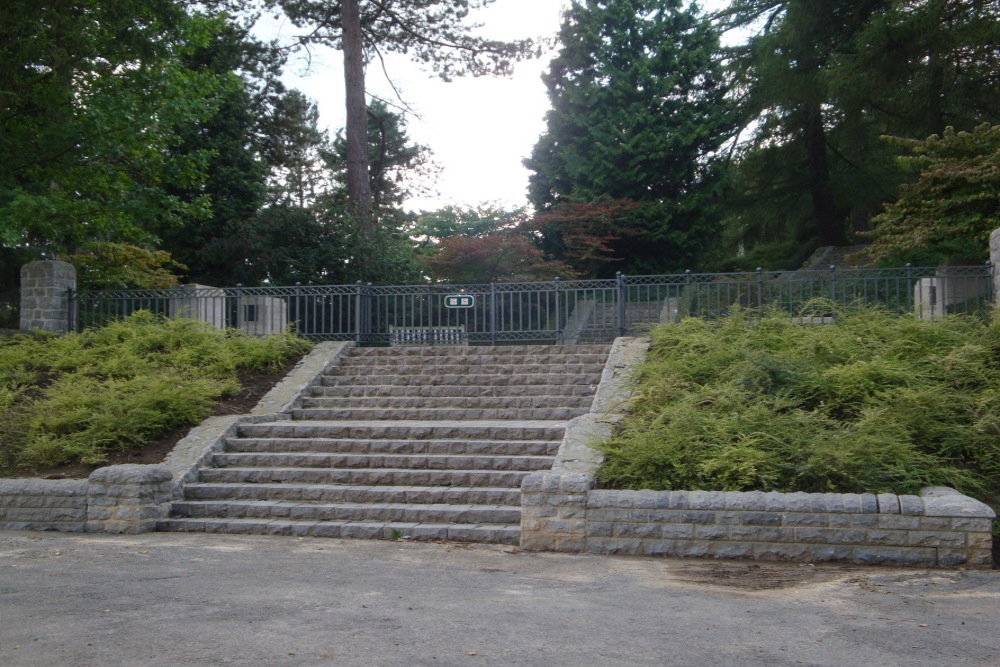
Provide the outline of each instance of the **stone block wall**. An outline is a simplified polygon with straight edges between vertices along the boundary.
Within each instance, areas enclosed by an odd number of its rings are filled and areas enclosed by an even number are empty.
[[[51,530],[73,532],[101,532],[135,534],[154,530],[157,520],[167,515],[174,491],[171,472],[162,465],[119,465],[98,469],[86,480],[47,480],[25,479],[0,480],[0,529]]]
[[[58,261],[34,261],[21,267],[20,312],[20,330],[39,330],[63,333],[72,330],[69,308],[69,295],[71,290],[76,288],[76,270],[71,264]]]
[[[991,562],[993,509],[950,488],[925,488],[920,496],[884,494],[831,494],[681,491],[618,491],[593,489],[593,477],[582,473],[542,473],[532,473],[522,484],[522,549],[610,554],[736,558],[806,562],[837,562],[934,567],[990,568]]]
[[[0,481],[0,528],[28,530],[50,530],[80,532],[84,530],[87,516],[87,496],[88,482],[84,480],[13,479]]]

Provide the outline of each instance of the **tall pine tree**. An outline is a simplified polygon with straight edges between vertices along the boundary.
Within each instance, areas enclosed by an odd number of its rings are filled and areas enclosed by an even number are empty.
[[[547,116],[547,129],[524,164],[532,171],[528,197],[538,211],[548,211],[563,204],[618,200],[638,201],[627,223],[631,226],[610,243],[615,253],[624,260],[607,270],[659,271],[693,266],[711,238],[710,212],[716,175],[712,158],[727,130],[725,88],[718,60],[718,36],[693,5],[685,8],[680,0],[588,0],[574,2],[565,14],[559,36],[561,48],[544,79],[552,106]],[[543,247],[561,259],[569,259],[558,224],[546,224],[542,226]]]

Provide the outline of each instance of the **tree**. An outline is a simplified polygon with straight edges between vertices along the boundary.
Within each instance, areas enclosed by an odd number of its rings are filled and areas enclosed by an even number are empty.
[[[323,44],[343,49],[344,55],[347,113],[345,140],[347,155],[347,190],[351,213],[355,217],[362,236],[370,238],[374,235],[373,205],[368,172],[367,135],[367,115],[365,107],[365,64],[387,52],[407,54],[418,62],[424,63],[444,79],[459,75],[505,74],[511,72],[512,61],[527,56],[531,49],[531,41],[502,42],[481,38],[472,34],[475,27],[466,22],[470,10],[493,4],[493,0],[347,0],[335,4],[313,0],[275,0],[296,27],[310,29],[301,39],[302,44]]]
[[[538,236],[529,216],[524,208],[509,210],[493,204],[485,203],[475,207],[449,206],[437,211],[422,213],[407,231],[417,243],[418,258],[433,279],[455,283],[481,283],[501,281],[526,281],[576,277],[576,273],[570,265],[547,256],[537,245]]]
[[[429,148],[411,143],[404,116],[391,110],[385,102],[375,101],[368,106],[368,141],[367,145],[369,186],[374,215],[383,214],[399,206],[417,188],[414,180],[432,175],[433,169]],[[333,144],[333,151],[337,161],[330,164],[339,168],[341,182],[349,188],[347,181],[348,149],[345,133],[340,132]]]
[[[213,112],[227,81],[211,73],[194,71],[183,65],[182,54],[205,41],[220,27],[220,19],[185,12],[181,4],[172,0],[105,2],[74,0],[56,5],[10,0],[0,4],[0,116],[0,244],[32,246],[36,252],[65,253],[93,240],[148,240],[150,223],[169,225],[206,215],[207,198],[182,199],[168,192],[171,186],[192,187],[204,180],[207,155],[200,153],[173,154],[179,127],[196,125]]]
[[[892,139],[893,143],[907,148],[912,155],[900,159],[908,168],[919,169],[919,176],[914,183],[903,186],[898,200],[886,206],[885,210],[873,219],[874,229],[868,253],[876,260],[895,256],[903,259],[915,252],[934,255],[936,260],[948,259],[976,262],[987,259],[990,233],[1000,225],[1000,127],[983,124],[972,132],[956,132],[949,127],[942,135],[933,135],[924,141]]]
[[[477,284],[493,282],[532,281],[575,277],[572,269],[562,262],[546,259],[541,251],[525,235],[514,233],[502,233],[483,237],[469,236],[455,236],[443,239],[434,254],[422,257],[422,262],[434,279],[446,282],[462,284]]]
[[[645,233],[641,244],[614,246],[626,270],[658,270],[691,266],[708,240],[716,177],[713,156],[725,138],[728,124],[717,36],[708,22],[697,15],[695,7],[684,9],[680,0],[576,0],[565,14],[559,36],[561,48],[544,78],[552,105],[547,115],[547,129],[524,164],[531,170],[529,198],[539,212],[570,202],[586,204],[607,200],[630,200],[644,205],[632,211],[642,217],[619,221],[633,229],[618,234],[619,240]],[[543,228],[543,235],[558,234],[558,226],[552,221]],[[562,246],[558,240],[550,244],[553,249]]]
[[[922,136],[942,132],[947,124],[966,131],[987,120],[1000,104],[1000,50],[1000,7],[995,0],[734,0],[716,19],[721,29],[754,30],[750,40],[727,50],[735,100],[740,113],[743,138],[730,171],[731,188],[726,198],[731,249],[766,255],[766,247],[805,248],[811,244],[844,245],[869,227],[869,218],[894,197],[907,176],[894,162],[894,146],[878,140],[881,135]]]

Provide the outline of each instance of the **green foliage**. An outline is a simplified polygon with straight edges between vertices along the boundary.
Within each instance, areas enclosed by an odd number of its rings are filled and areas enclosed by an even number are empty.
[[[936,253],[942,258],[972,262],[987,260],[990,233],[1000,225],[1000,127],[983,124],[971,132],[956,132],[949,126],[942,136],[934,135],[923,141],[896,139],[891,141],[910,150],[911,155],[900,159],[907,166],[919,170],[920,175],[915,182],[902,188],[898,200],[888,205],[882,213],[873,219],[872,243],[867,252],[875,259],[906,257],[915,250]]]
[[[221,26],[218,18],[186,14],[182,5],[172,0],[130,1],[111,4],[82,0],[61,7],[15,0],[0,6],[0,111],[0,245],[27,245],[56,252],[72,251],[89,240],[148,240],[152,223],[169,225],[206,215],[208,201],[201,195],[185,201],[169,192],[171,186],[192,186],[204,181],[207,155],[202,152],[175,153],[177,127],[196,124],[214,111],[218,93],[228,84],[224,78],[186,68],[179,59],[187,49],[208,39]]]
[[[713,156],[722,143],[729,122],[715,30],[679,0],[588,0],[574,2],[565,14],[559,36],[561,49],[544,78],[552,105],[546,119],[547,129],[524,164],[532,171],[528,197],[538,212],[546,211],[559,204],[583,204],[630,200],[643,204],[618,218],[616,239],[605,238],[610,253],[622,261],[614,270],[645,272],[691,268],[713,235],[714,207],[718,181]],[[542,229],[544,251],[571,262],[575,258],[560,253],[565,237],[559,224],[552,221]]]
[[[237,370],[276,370],[289,358],[307,351],[309,343],[289,335],[253,338],[218,330],[192,319],[163,320],[143,311],[107,326],[61,337],[20,335],[0,339],[0,471],[15,465],[43,468],[72,463],[98,464],[111,452],[131,449],[176,427],[195,424],[209,414],[216,399],[238,391]]]
[[[432,279],[446,282],[471,284],[501,281],[532,281],[575,277],[576,271],[566,263],[550,259],[535,245],[532,225],[524,209],[506,210],[495,205],[485,204],[464,208],[450,206],[438,211],[422,213],[408,229],[408,233],[416,242],[419,261]]]
[[[1000,316],[990,322],[958,317],[930,322],[873,309],[844,309],[830,325],[799,325],[785,314],[771,313],[757,320],[742,312],[718,321],[690,319],[654,329],[650,355],[638,371],[636,390],[628,415],[612,440],[603,447],[608,459],[599,472],[600,483],[619,488],[912,493],[927,485],[947,485],[976,495],[1000,490],[1000,443],[994,410],[999,396],[994,383],[1000,368]]]
[[[179,284],[178,276],[172,271],[184,271],[187,267],[174,261],[166,251],[150,250],[129,244],[104,242],[91,244],[86,247],[87,252],[68,256],[66,260],[73,264],[77,272],[77,288],[83,290],[110,289],[157,289],[173,287]]]
[[[912,176],[894,162],[896,148],[878,139],[882,136],[924,137],[942,133],[948,125],[966,131],[991,120],[1000,102],[996,73],[1000,70],[1000,8],[995,1],[941,0],[911,2],[904,0],[733,0],[715,18],[719,28],[753,32],[749,39],[726,50],[741,121],[741,136],[728,174],[730,187],[725,197],[728,252],[733,257],[776,242],[846,245],[855,233],[868,231],[871,217],[896,196],[899,185]]]

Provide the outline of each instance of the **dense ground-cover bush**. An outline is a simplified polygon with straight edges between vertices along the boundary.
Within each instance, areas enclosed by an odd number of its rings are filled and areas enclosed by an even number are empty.
[[[758,319],[741,312],[717,321],[691,319],[654,329],[648,359],[638,371],[636,392],[628,415],[611,441],[602,446],[608,459],[597,475],[602,486],[616,488],[912,493],[927,485],[945,485],[994,502],[1000,485],[1000,314],[988,322],[964,316],[929,322],[873,309],[839,310],[832,325],[802,325],[777,312]]]
[[[128,449],[177,427],[196,424],[211,412],[215,400],[239,390],[238,371],[277,369],[290,358],[309,350],[310,343],[290,335],[250,338],[231,331],[221,331],[195,320],[167,320],[142,312],[102,328],[59,337],[23,335],[0,338],[0,473],[13,467],[33,466],[42,469],[65,464],[95,464],[104,462],[109,453]]]

